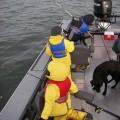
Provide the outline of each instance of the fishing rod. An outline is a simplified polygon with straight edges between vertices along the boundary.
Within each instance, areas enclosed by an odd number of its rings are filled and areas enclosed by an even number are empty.
[[[57,2],[55,1],[57,0],[53,0],[54,3],[62,9],[71,17],[75,19],[78,19],[76,18],[69,12],[68,11],[65,7]]]
[[[53,0],[54,3],[66,12],[69,16],[73,17],[73,15],[65,9],[63,5],[61,5],[57,2],[55,1],[57,0]]]
[[[120,120],[120,116],[117,115],[101,107],[100,107],[97,105],[93,103],[92,102],[94,98],[94,95],[90,93],[79,90],[78,92],[73,95],[74,94],[70,94],[72,95],[76,98],[81,99],[79,100],[83,100],[88,104],[94,107],[95,108],[95,112],[97,113],[101,113],[99,112],[103,111],[117,118],[119,118],[119,120]]]
[[[120,116],[117,115],[107,110],[102,108],[97,105],[93,104],[94,103],[88,102],[86,100],[86,103],[94,107],[95,107],[95,112],[97,113],[101,113],[99,112],[103,111],[117,118],[119,118],[119,120],[120,120]]]
[[[102,32],[97,31],[94,31],[90,32],[90,34],[95,35],[104,35],[104,31]],[[118,35],[120,32],[114,32],[114,35]]]

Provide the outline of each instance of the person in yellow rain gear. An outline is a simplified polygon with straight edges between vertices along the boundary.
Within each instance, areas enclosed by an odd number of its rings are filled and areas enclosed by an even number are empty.
[[[41,117],[37,119],[40,120],[48,120],[49,117],[54,117],[54,120],[85,120],[87,113],[82,111],[78,111],[73,109],[71,104],[70,93],[70,92],[75,93],[76,93],[79,91],[74,88],[73,82],[70,80],[68,76],[70,71],[69,72],[69,68],[64,64],[56,61],[51,61],[48,65],[48,70],[50,73],[49,77],[48,75],[49,80],[46,84],[45,89],[45,102],[44,107],[40,116]]]
[[[73,52],[74,50],[74,42],[68,40],[61,35],[62,29],[60,26],[54,26],[51,30],[51,35],[48,41],[46,48],[46,53],[50,56],[52,56],[52,59],[60,62],[66,64],[69,68],[71,65],[71,59],[70,52]]]
[[[69,75],[68,75],[71,80],[71,58],[70,52],[73,52],[74,50],[74,42],[68,40],[61,35],[62,29],[60,26],[54,26],[51,30],[51,35],[48,41],[46,48],[46,53],[50,56],[52,56],[52,60],[54,60],[60,62],[64,64],[70,69],[69,71],[70,71]],[[78,90],[77,86],[73,83],[73,87],[74,86],[76,90]]]

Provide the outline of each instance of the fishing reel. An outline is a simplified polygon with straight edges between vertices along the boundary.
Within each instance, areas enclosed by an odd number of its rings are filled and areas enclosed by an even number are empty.
[[[100,107],[96,106],[95,108],[95,112],[99,114],[102,110]]]
[[[111,24],[116,23],[116,18],[119,17],[120,17],[120,15],[116,15],[113,13],[112,15],[112,1],[110,0],[94,0],[94,14],[96,17],[95,24],[99,29],[104,30],[108,29],[109,28]]]

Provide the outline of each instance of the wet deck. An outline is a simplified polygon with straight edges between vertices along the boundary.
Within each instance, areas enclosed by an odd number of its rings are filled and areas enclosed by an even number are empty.
[[[116,114],[116,115],[120,116],[120,82],[115,89],[111,89],[111,87],[114,83],[112,80],[112,82],[108,84],[107,94],[104,97],[102,94],[104,89],[104,85],[103,85],[100,93],[96,93],[94,90],[93,92],[90,82],[92,79],[93,72],[96,66],[103,62],[110,59],[109,58],[116,60],[116,55],[112,50],[113,41],[104,41],[101,36],[95,36],[94,41],[95,39],[95,50],[91,59],[90,66],[86,71],[85,69],[85,76],[81,73],[73,73],[73,76],[75,80],[76,75],[74,75],[74,74],[78,74],[78,77],[79,75],[82,82],[80,82],[77,78],[77,81],[75,81],[78,87],[83,90],[93,94],[94,95],[94,99],[93,103],[111,112]],[[100,114],[96,113],[94,107],[91,106],[87,104],[85,104],[85,110],[93,114],[94,120],[117,120],[119,119],[103,111],[100,112]],[[73,104],[74,108],[76,108],[80,109],[81,108],[81,104],[80,100],[77,100],[73,98]],[[85,78],[85,81],[82,80]],[[82,83],[83,81],[84,83],[84,84]],[[106,49],[105,47],[106,44]]]

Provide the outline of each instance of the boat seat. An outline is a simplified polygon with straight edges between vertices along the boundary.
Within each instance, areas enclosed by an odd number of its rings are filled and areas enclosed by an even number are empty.
[[[44,97],[44,90],[40,90],[42,91],[38,92],[35,98],[34,102],[34,106],[35,110],[37,113],[37,117],[36,118],[40,116],[44,107],[45,100]],[[89,103],[91,103],[92,102],[94,97],[93,94],[92,94],[82,91],[79,90],[77,94],[73,96],[76,98],[81,100],[81,99]],[[90,118],[86,120],[93,120],[92,114],[87,112],[88,114],[87,118]],[[52,120],[52,117],[51,117],[47,120]]]
[[[91,56],[91,54],[93,50],[92,44],[90,47],[88,47],[84,45],[75,45],[75,49],[71,54],[71,58],[72,64],[89,64],[89,60]]]
[[[79,90],[77,93],[76,95],[75,93],[75,97],[81,100],[83,100],[89,103],[91,103],[93,101],[94,97],[94,95],[90,93],[83,91]]]
[[[71,54],[71,59],[72,63],[71,67],[72,69],[71,76],[72,74],[72,79],[75,83],[77,86],[79,90],[84,90],[85,76],[85,69],[87,69],[90,65],[90,61],[91,55],[94,51],[94,46],[92,46],[92,43],[89,47],[84,45],[75,45],[75,49]],[[83,109],[85,109],[85,104],[86,104],[85,100],[82,100],[81,98],[81,109],[85,110]],[[78,66],[78,71],[73,71],[76,66],[77,64]],[[87,66],[82,68],[84,69],[79,68],[79,66]],[[74,102],[73,104],[75,104]]]

